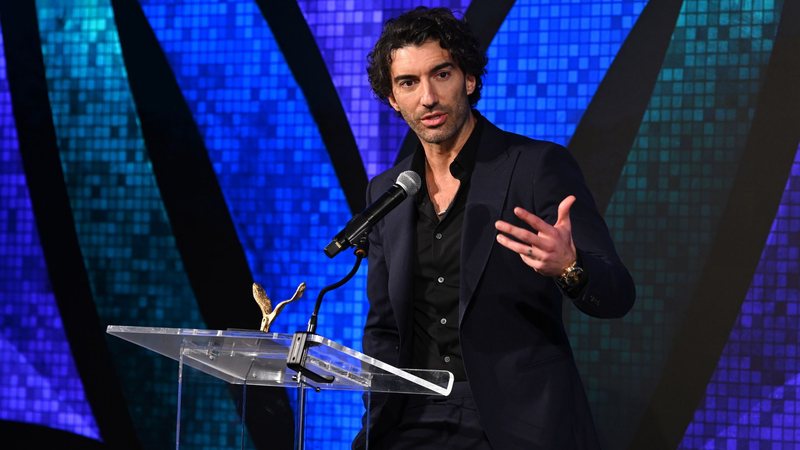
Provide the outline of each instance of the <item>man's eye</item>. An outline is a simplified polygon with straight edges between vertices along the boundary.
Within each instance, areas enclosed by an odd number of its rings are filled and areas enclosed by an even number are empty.
[[[436,77],[440,79],[445,79],[449,78],[450,74],[451,73],[447,71],[443,71],[436,74]]]
[[[400,81],[399,84],[402,87],[409,87],[413,85],[413,84],[412,80],[402,80],[404,81]]]

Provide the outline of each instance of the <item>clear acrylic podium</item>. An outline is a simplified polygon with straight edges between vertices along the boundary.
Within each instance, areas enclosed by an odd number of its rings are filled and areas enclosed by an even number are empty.
[[[300,380],[294,370],[287,368],[287,359],[293,338],[293,334],[267,333],[258,331],[214,330],[140,327],[111,325],[106,329],[108,333],[175,360],[179,363],[177,379],[178,387],[178,403],[176,435],[176,448],[180,448],[181,393],[184,365],[231,384],[251,386],[267,386],[303,389],[347,391],[437,395],[448,396],[453,384],[453,374],[447,371],[407,369],[399,369],[318,335],[310,335],[307,340],[311,342],[304,364],[306,368],[324,377],[333,378],[331,382],[318,382],[304,376]],[[296,427],[304,427],[302,408],[297,408]],[[304,442],[295,442],[295,448],[304,448]]]

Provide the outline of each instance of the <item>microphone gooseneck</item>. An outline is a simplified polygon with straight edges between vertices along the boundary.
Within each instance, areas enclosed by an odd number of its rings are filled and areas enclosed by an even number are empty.
[[[394,185],[363,211],[352,218],[324,249],[327,256],[331,258],[347,248],[355,246],[356,260],[351,270],[344,278],[322,289],[319,293],[306,332],[294,332],[287,357],[287,367],[297,372],[296,379],[298,383],[298,402],[301,420],[304,420],[306,378],[320,384],[330,384],[335,380],[335,376],[319,373],[306,366],[309,348],[319,344],[312,337],[316,332],[318,318],[322,300],[325,294],[343,285],[355,275],[362,261],[366,257],[367,235],[371,227],[406,198],[417,193],[421,186],[421,180],[418,174],[412,171],[406,171],[399,175]],[[302,442],[302,434],[303,424],[300,428],[301,438],[298,442]]]

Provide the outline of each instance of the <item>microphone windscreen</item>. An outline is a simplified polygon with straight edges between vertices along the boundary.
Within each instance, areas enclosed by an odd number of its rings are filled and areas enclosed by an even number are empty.
[[[421,178],[416,172],[409,170],[401,173],[396,180],[396,184],[400,186],[406,193],[406,195],[410,196],[414,195],[418,192],[421,187]]]

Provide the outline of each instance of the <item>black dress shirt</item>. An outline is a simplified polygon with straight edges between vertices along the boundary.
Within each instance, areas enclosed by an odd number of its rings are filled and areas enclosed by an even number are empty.
[[[424,151],[419,146],[412,162],[412,169],[422,175],[423,185],[416,197],[418,216],[416,230],[416,249],[414,265],[414,301],[413,364],[414,368],[448,370],[454,374],[456,381],[466,381],[458,330],[461,238],[466,199],[469,188],[469,179],[474,166],[474,161],[480,139],[482,125],[480,119],[464,146],[450,166],[450,173],[461,182],[453,202],[444,211],[437,213],[429,196],[425,180],[426,167]]]

